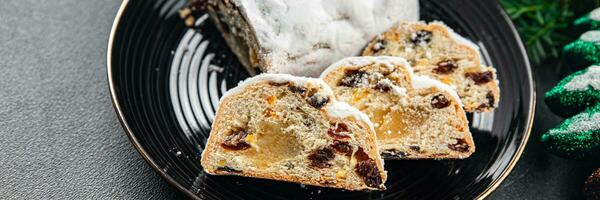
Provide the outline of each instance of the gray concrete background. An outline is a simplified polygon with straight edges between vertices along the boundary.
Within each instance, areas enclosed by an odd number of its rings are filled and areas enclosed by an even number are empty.
[[[76,0],[1,0],[0,5],[0,165],[0,199],[180,199],[184,197],[152,171],[130,144],[119,125],[110,102],[106,78],[106,51],[109,32],[120,1]],[[593,169],[594,163],[568,161],[551,156],[543,152],[537,141],[541,132],[561,120],[548,112],[543,103],[538,103],[536,127],[523,158],[513,172],[497,191],[489,199],[577,199],[584,178]],[[544,82],[551,83],[558,78],[552,70],[542,70],[537,74],[545,78],[539,86],[545,90]]]

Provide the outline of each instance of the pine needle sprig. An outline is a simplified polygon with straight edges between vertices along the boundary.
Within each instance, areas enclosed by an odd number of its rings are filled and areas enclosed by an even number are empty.
[[[557,0],[500,0],[500,2],[512,19],[517,27],[527,48],[528,54],[534,64],[539,64],[545,59],[551,57],[558,58],[562,46],[575,39],[571,34],[568,34],[568,29],[573,19],[574,14],[570,9],[572,2],[581,0],[565,0],[561,1]]]

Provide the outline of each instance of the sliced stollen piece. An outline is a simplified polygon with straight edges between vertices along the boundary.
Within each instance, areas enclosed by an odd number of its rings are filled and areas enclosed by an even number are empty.
[[[426,75],[456,88],[467,112],[489,112],[498,105],[499,97],[499,88],[495,69],[491,67],[485,67],[481,65],[481,59],[478,46],[457,34],[451,29],[441,22],[426,23],[422,22],[401,22],[381,35],[377,36],[367,47],[363,52],[363,56],[397,56],[402,57],[409,61],[414,69],[414,73],[418,75]]]
[[[236,175],[294,182],[311,185],[340,188],[351,190],[385,190],[384,182],[387,178],[377,147],[374,130],[367,116],[345,103],[336,101],[330,88],[320,79],[297,77],[281,74],[262,74],[245,81],[227,93],[221,100],[206,147],[202,155],[201,163],[206,173],[218,175]]]
[[[421,159],[432,158],[436,159],[457,158],[461,159],[469,156],[474,152],[475,148],[471,134],[468,127],[468,122],[459,97],[452,88],[438,81],[422,76],[414,75],[410,66],[405,60],[399,57],[350,57],[342,60],[334,64],[322,74],[323,80],[332,87],[337,99],[348,103],[368,115],[374,125],[377,136],[379,150],[385,159]]]
[[[273,73],[282,73],[316,77],[327,67],[334,62],[345,57],[359,55],[361,51],[372,38],[391,27],[400,20],[415,21],[419,19],[419,7],[418,0],[309,0],[209,0],[208,9],[210,16],[222,33],[227,43],[245,66],[252,71],[258,68],[264,72]]]

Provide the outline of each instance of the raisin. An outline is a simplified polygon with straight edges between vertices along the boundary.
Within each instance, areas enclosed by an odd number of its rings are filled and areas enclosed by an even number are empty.
[[[354,155],[355,159],[358,161],[363,161],[368,160],[371,158],[368,156],[369,155],[365,153],[363,148],[361,147],[359,147],[357,151]]]
[[[336,150],[336,152],[347,156],[351,156],[353,152],[353,147],[347,142],[342,141],[338,141],[336,140],[331,146],[332,148]]]
[[[439,62],[437,65],[438,67],[434,69],[433,70],[434,73],[439,74],[449,74],[455,71],[458,67],[455,61],[451,60],[444,60],[446,61]]]
[[[348,126],[344,123],[338,122],[336,123],[332,123],[330,128],[328,129],[327,134],[332,137],[334,138],[341,139],[346,139],[351,137],[345,134],[339,134],[345,132],[349,132]]]
[[[418,151],[416,152],[420,151],[420,147],[418,146],[409,146],[410,149],[414,151]]]
[[[450,105],[450,101],[442,94],[437,94],[439,95],[436,95],[432,98],[431,103],[432,107],[439,109],[441,109],[449,106]]]
[[[387,159],[399,159],[404,157],[408,155],[404,152],[394,149],[387,149],[389,150],[384,150],[381,154],[382,158]]]
[[[389,82],[385,81],[380,81],[375,85],[375,89],[381,92],[387,92],[391,90],[392,90],[392,86]]]
[[[431,31],[424,30],[420,30],[411,34],[411,42],[416,45],[425,45],[429,43],[431,41],[432,37],[433,36]]]
[[[373,159],[369,159],[367,160],[358,162],[355,167],[355,170],[357,174],[361,177],[366,185],[370,187],[378,187],[382,184],[382,180],[381,175],[375,161]]]
[[[475,84],[479,85],[487,83],[493,80],[493,73],[490,71],[486,71],[484,72],[469,72],[465,73],[465,75],[468,79],[469,78],[475,82]]]
[[[241,130],[237,130],[239,131],[235,131],[231,134],[226,137],[224,142],[222,144],[221,142],[221,147],[228,150],[243,150],[249,148],[250,148],[250,146],[245,140],[248,134],[248,132]]]
[[[307,90],[304,88],[291,85],[289,86],[288,87],[288,88],[291,92],[300,94],[301,95],[305,95]]]
[[[463,153],[468,152],[470,147],[464,138],[460,138],[455,140],[457,140],[457,143],[455,144],[448,144],[448,148],[454,151],[457,151]]]
[[[367,79],[368,74],[366,72],[355,70],[349,70],[351,71],[346,71],[345,75],[342,79],[338,85],[342,86],[351,87],[356,87],[367,84]]]
[[[217,169],[215,170],[219,171],[223,171],[233,173],[240,173],[243,171],[239,170],[226,166],[222,167],[217,167]]]
[[[328,162],[334,158],[335,157],[333,149],[332,149],[328,147],[325,148],[316,150],[307,157],[310,161],[310,165],[311,167],[320,168],[326,168],[332,166]]]
[[[495,98],[492,92],[490,91],[488,91],[488,93],[486,95],[487,104],[491,107],[493,107],[495,103]]]
[[[319,109],[323,107],[325,104],[329,102],[329,97],[320,95],[318,94],[316,94],[308,98],[308,103],[315,108]]]
[[[484,110],[488,108],[494,107],[495,102],[495,98],[492,92],[490,91],[486,94],[486,98],[485,96],[487,102],[485,103],[480,104],[477,108],[479,110]]]

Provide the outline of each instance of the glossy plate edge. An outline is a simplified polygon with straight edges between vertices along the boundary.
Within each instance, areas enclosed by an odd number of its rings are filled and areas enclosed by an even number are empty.
[[[525,149],[531,133],[536,109],[536,89],[531,66],[527,54],[523,54],[523,59],[528,62],[525,63],[526,67],[525,71],[527,72],[528,76],[527,82],[529,82],[531,93],[529,96],[530,100],[530,108],[529,112],[530,116],[526,123],[527,123],[525,134],[518,148],[516,153],[511,160],[507,168],[502,172],[501,176],[497,179],[485,190],[475,198],[479,200],[483,199],[490,195],[494,191],[495,191],[510,173],[516,165]],[[516,28],[512,22],[510,18],[503,9],[500,9],[504,20],[508,22],[510,30],[516,37],[517,41],[522,41],[522,40]],[[522,42],[518,42],[518,46],[521,52],[527,52]]]
[[[112,73],[112,52],[114,39],[116,31],[123,13],[128,4],[129,0],[123,0],[120,6],[112,25],[108,43],[107,56],[107,74],[110,94],[111,96],[111,100],[119,121],[130,141],[134,147],[143,158],[154,170],[157,173],[163,178],[170,184],[178,189],[184,193],[189,197],[195,199],[199,199],[194,193],[181,185],[163,171],[160,168],[141,145],[129,126],[124,116],[123,112],[119,103],[117,99]]]
[[[107,52],[107,74],[110,96],[111,94],[111,100],[119,121],[130,141],[134,147],[143,158],[154,170],[157,173],[170,184],[178,189],[191,198],[196,199],[200,199],[194,193],[177,182],[170,176],[165,173],[161,169],[141,145],[127,123],[120,105],[117,99],[112,73],[112,54],[114,38],[121,18],[130,0],[123,0],[113,22],[109,38]],[[507,168],[502,173],[500,177],[493,182],[480,194],[475,199],[483,199],[490,195],[493,191],[497,189],[500,185],[510,173],[520,158],[528,141],[532,128],[536,105],[536,90],[532,75],[531,67],[529,63],[526,63],[526,71],[528,74],[528,81],[530,85],[530,107],[529,114],[530,116],[527,120],[527,125],[525,133],[516,153],[512,158]],[[516,29],[510,20],[506,13],[502,12],[504,19],[510,22],[511,31],[516,35],[517,39],[521,40]],[[520,41],[518,45],[522,52],[526,52],[525,48]],[[524,60],[529,61],[527,55],[524,55]]]

